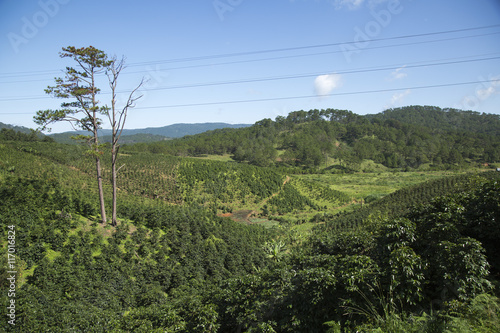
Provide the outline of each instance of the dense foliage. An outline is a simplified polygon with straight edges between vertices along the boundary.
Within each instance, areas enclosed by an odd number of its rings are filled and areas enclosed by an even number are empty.
[[[382,326],[393,332],[391,325],[396,324],[403,328],[395,331],[441,332],[460,324],[468,328],[477,327],[477,322],[464,320],[469,314],[469,305],[485,297],[492,309],[490,320],[485,326],[498,327],[499,308],[494,297],[482,295],[492,290],[489,272],[489,260],[495,261],[497,247],[485,251],[482,242],[498,244],[498,215],[500,204],[500,184],[497,177],[493,181],[479,180],[465,192],[438,198],[403,215],[390,217],[370,217],[361,228],[334,232],[320,228],[307,243],[295,249],[275,268],[266,270],[260,274],[230,279],[217,294],[226,322],[222,324],[224,331],[233,331],[280,332],[326,332],[325,322],[332,327],[350,329]],[[488,327],[480,327],[486,332]],[[483,213],[478,216],[479,208]]]
[[[394,119],[366,119],[346,111],[331,110],[320,112],[297,112],[273,121],[264,120],[250,128],[221,130],[157,145],[131,147],[120,157],[124,165],[119,174],[118,227],[100,225],[97,192],[92,183],[93,166],[84,146],[58,144],[11,132],[0,138],[0,223],[2,250],[0,257],[0,330],[8,332],[456,332],[500,332],[500,300],[495,296],[500,270],[498,255],[500,240],[500,172],[463,173],[405,187],[387,195],[364,195],[355,199],[344,190],[336,190],[323,179],[334,181],[343,175],[298,175],[307,159],[314,165],[334,156],[343,162],[338,170],[349,171],[360,140],[377,140],[393,130],[397,138],[407,128],[422,136],[417,128]],[[204,139],[208,147],[218,134],[218,153],[228,153],[229,138],[234,138],[234,158],[251,163],[226,162],[157,153],[167,149],[190,148],[193,155],[211,153],[191,144]],[[9,296],[9,243],[12,239],[15,230],[15,296]],[[266,223],[238,222],[228,217],[237,210],[258,215]],[[481,139],[496,141],[497,134],[484,130],[472,145],[479,152]],[[110,204],[109,163],[103,165],[106,200]],[[433,135],[447,137],[465,128],[436,128]],[[6,320],[12,298],[16,305],[15,327]],[[281,168],[271,165],[271,159],[281,159]],[[252,150],[259,152],[253,161],[248,160]],[[300,218],[290,224],[289,215],[294,214]],[[280,149],[259,150],[269,144]],[[367,135],[378,126],[380,133]],[[263,227],[272,221],[274,228]]]
[[[408,123],[435,129],[448,130],[456,130],[497,135],[500,131],[500,124],[498,115],[492,114],[483,114],[473,111],[465,111],[454,109],[441,109],[437,107],[427,106],[408,106],[399,108],[385,110],[381,113],[367,117],[373,119],[377,119],[384,121],[392,119],[404,123]]]
[[[26,133],[9,128],[3,127],[0,131],[0,141],[18,141],[33,142],[37,141],[52,142],[54,141],[51,137],[44,136],[37,132],[33,131]]]
[[[129,150],[146,151],[176,155],[231,154],[234,160],[264,166],[277,163],[307,167],[316,167],[327,166],[329,159],[334,159],[341,165],[359,169],[362,160],[371,160],[390,168],[418,168],[424,166],[436,168],[442,168],[474,163],[490,163],[500,161],[500,120],[498,115],[486,114],[425,106],[412,106],[399,109],[392,109],[376,115],[360,116],[346,110],[329,109],[291,112],[287,117],[279,116],[275,120],[265,119],[248,128],[238,129],[221,129],[166,142],[131,146]]]
[[[247,274],[259,267],[267,265],[261,245],[269,236],[265,229],[238,224],[228,219],[218,218],[201,208],[185,206],[127,205],[121,209],[122,216],[128,217],[135,225],[123,222],[109,238],[109,231],[87,220],[96,210],[87,209],[87,200],[64,190],[57,181],[35,180],[25,180],[9,176],[3,182],[0,192],[1,203],[0,210],[3,234],[7,234],[7,227],[13,225],[16,231],[18,276],[24,278],[24,283],[19,283],[16,298],[18,306],[16,326],[17,331],[29,332],[56,331],[62,326],[67,331],[105,331],[119,327],[127,331],[141,311],[151,312],[168,310],[171,299],[168,295],[178,289],[199,287],[235,275]],[[2,294],[2,309],[6,308],[7,296]],[[3,266],[0,275],[7,276],[7,267]],[[13,328],[2,320],[3,328],[7,330]],[[171,309],[171,314],[175,319],[176,310]],[[3,291],[7,280],[2,278]]]

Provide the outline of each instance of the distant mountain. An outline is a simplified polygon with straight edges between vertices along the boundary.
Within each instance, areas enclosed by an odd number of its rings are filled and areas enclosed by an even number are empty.
[[[160,127],[153,127],[138,129],[124,129],[121,139],[122,143],[132,143],[145,142],[162,141],[171,138],[176,138],[183,137],[187,135],[193,135],[216,129],[227,128],[242,128],[252,126],[249,124],[239,124],[217,123],[196,123],[192,124],[181,123]],[[80,134],[89,134],[85,131],[72,131],[49,135],[55,140],[62,143],[73,143],[73,140],[69,137]],[[111,130],[107,129],[103,129],[99,131],[99,135],[103,138],[103,142],[109,140],[108,136],[111,136]]]
[[[120,139],[120,144],[124,144],[145,143],[163,141],[166,140],[170,140],[172,139],[161,135],[138,133],[139,134],[126,135],[122,135]],[[111,142],[112,138],[111,135],[101,136],[100,140],[104,142]]]
[[[217,123],[194,123],[192,124],[180,123],[161,127],[153,127],[141,129],[124,130],[123,135],[129,135],[141,133],[146,134],[150,134],[159,135],[170,138],[177,138],[182,137],[188,135],[193,135],[201,133],[212,130],[224,128],[237,128],[248,127],[252,124],[239,124]]]

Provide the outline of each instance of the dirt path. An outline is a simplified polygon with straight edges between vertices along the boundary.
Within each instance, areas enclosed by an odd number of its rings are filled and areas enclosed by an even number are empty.
[[[258,206],[250,215],[257,213],[261,211],[263,206],[267,204],[267,202],[276,196],[279,195],[282,190],[281,188],[280,190],[275,193],[274,193],[269,197],[263,200]],[[287,175],[283,183],[283,186],[290,182],[291,178]]]
[[[263,206],[271,199],[276,196],[281,192],[281,188],[280,190],[270,196],[262,201],[257,207],[255,210],[242,210],[236,211],[232,213],[219,214],[219,216],[228,217],[236,221],[245,222],[250,224],[251,223],[249,219],[251,216],[256,214],[261,211]],[[284,181],[283,182],[283,186],[290,182],[291,178],[287,175]]]
[[[274,193],[269,197],[263,200],[260,205],[259,205],[257,210],[260,210],[269,200],[278,195],[281,191],[280,189],[278,192]],[[283,186],[287,184],[291,179],[287,174],[286,178],[283,183]]]

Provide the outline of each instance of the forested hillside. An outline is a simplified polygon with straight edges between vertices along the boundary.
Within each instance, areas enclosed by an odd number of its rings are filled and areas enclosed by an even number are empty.
[[[500,161],[500,120],[498,115],[454,110],[443,110],[436,107],[411,106],[405,108],[388,110],[378,115],[360,116],[346,110],[329,109],[291,112],[287,117],[278,116],[275,120],[265,119],[248,128],[217,130],[168,142],[132,146],[127,149],[184,156],[199,156],[205,154],[230,154],[234,160],[262,166],[267,166],[275,164],[308,168],[325,168],[333,165],[363,171],[363,162],[369,160],[375,163],[389,168],[408,169],[442,169]]]
[[[118,227],[101,223],[93,160],[86,145],[64,145],[36,135],[4,130],[0,134],[0,217],[2,252],[0,256],[1,316],[0,331],[15,332],[496,332],[500,331],[500,303],[498,296],[500,225],[500,172],[480,165],[498,163],[499,133],[461,126],[453,115],[454,128],[447,128],[440,119],[433,127],[423,122],[430,115],[451,112],[423,107],[415,121],[389,118],[395,110],[369,118],[341,110],[299,111],[275,120],[266,119],[244,129],[223,129],[160,143],[127,145],[120,150],[118,181]],[[105,204],[111,206],[111,153],[105,144],[102,153]],[[488,117],[492,130],[498,117],[464,113],[466,119]]]
[[[10,127],[6,126],[1,128],[0,133],[0,140],[5,141],[13,140],[16,141],[28,141],[32,142],[36,141],[53,142],[53,139],[40,133],[30,129],[24,128],[14,127]],[[0,126],[3,125],[1,122]]]
[[[494,114],[483,114],[473,111],[466,111],[454,109],[441,109],[437,107],[425,106],[409,106],[399,108],[386,110],[381,113],[373,115],[368,115],[367,118],[371,120],[376,119],[383,121],[390,119],[404,123],[422,126],[434,129],[445,130],[451,130],[464,131],[497,135],[500,133],[500,119],[498,115]]]
[[[0,130],[3,129],[7,129],[12,130],[16,132],[20,132],[24,134],[28,134],[30,133],[30,129],[22,126],[16,126],[8,124],[3,124],[5,123],[0,122]]]

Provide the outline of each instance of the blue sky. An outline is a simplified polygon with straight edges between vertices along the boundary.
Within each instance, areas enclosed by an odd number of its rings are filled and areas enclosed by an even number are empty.
[[[0,0],[0,122],[35,128],[32,118],[37,110],[59,107],[61,101],[46,95],[44,90],[66,66],[73,66],[70,60],[59,58],[58,54],[64,46],[95,46],[110,55],[125,56],[128,66],[122,74],[118,89],[122,91],[133,89],[143,77],[148,80],[140,91],[143,96],[129,115],[126,128],[158,127],[176,123],[216,122],[251,123],[266,118],[285,116],[291,111],[330,108],[347,109],[359,114],[378,113],[388,108],[409,105],[431,105],[500,114],[500,0],[218,0],[108,1],[46,0],[34,1]],[[98,83],[102,91],[101,104],[109,104],[108,84],[103,76]],[[71,130],[69,124],[53,125],[53,132]]]

